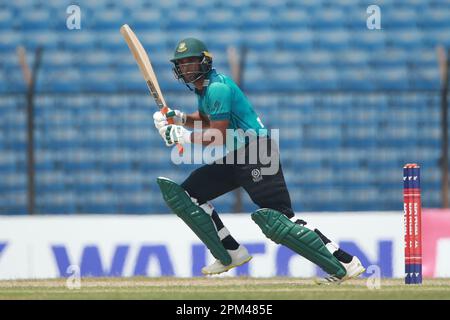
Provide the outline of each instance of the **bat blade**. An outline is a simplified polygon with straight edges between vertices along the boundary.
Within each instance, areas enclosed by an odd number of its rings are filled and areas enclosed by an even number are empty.
[[[160,109],[168,108],[163,96],[157,79],[150,60],[148,55],[137,37],[130,27],[126,24],[120,28],[120,31],[128,45],[135,59],[151,93],[155,101]]]
[[[142,74],[146,82],[150,92],[160,110],[165,115],[169,110],[166,103],[161,91],[156,75],[151,64],[150,58],[144,48],[135,34],[131,28],[126,24],[120,27],[120,32],[124,38],[137,63]],[[183,152],[183,148],[181,144],[177,144],[178,150],[181,155]],[[169,119],[168,122],[173,125],[173,119]]]

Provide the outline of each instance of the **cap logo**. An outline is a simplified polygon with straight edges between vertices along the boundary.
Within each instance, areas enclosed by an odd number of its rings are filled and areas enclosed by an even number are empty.
[[[181,53],[186,51],[187,49],[187,47],[185,42],[181,42],[178,47],[177,50],[177,52]]]

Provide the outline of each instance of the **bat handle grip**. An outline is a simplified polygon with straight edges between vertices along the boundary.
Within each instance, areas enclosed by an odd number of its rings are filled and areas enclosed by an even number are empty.
[[[165,106],[160,110],[163,115],[166,115],[167,114],[169,110],[168,106]]]
[[[177,143],[178,152],[181,156],[183,154],[184,150],[183,146],[181,144]],[[165,106],[161,109],[161,113],[165,115],[169,110],[170,109],[166,106]],[[171,119],[167,119],[168,123],[170,124],[174,124],[174,122],[173,118],[169,118]]]

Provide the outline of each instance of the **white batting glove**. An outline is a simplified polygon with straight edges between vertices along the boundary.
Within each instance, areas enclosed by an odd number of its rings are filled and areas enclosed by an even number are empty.
[[[186,113],[182,112],[179,110],[171,110],[166,113],[166,117],[167,119],[171,118],[174,120],[174,124],[177,125],[185,125],[187,116]]]
[[[164,115],[159,111],[158,111],[154,113],[153,116],[155,127],[156,127],[158,131],[163,127],[168,125],[168,122],[165,115]]]
[[[165,142],[167,146],[171,146],[175,144],[175,143],[186,144],[191,143],[191,134],[192,132],[179,125],[169,125],[163,127],[159,129],[159,132]]]

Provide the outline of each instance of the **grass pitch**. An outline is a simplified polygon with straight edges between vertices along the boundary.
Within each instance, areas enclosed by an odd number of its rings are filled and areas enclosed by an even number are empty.
[[[206,299],[219,300],[236,299],[240,300],[257,299],[269,300],[278,299],[419,299],[450,299],[450,279],[425,279],[423,285],[403,285],[403,279],[381,279],[379,288],[369,289],[367,279],[352,280],[339,285],[316,285],[312,279],[286,278],[255,278],[241,277],[181,278],[143,278],[81,278],[81,289],[69,289],[66,285],[66,279],[38,280],[22,280],[0,281],[0,299],[130,299],[199,300]]]

